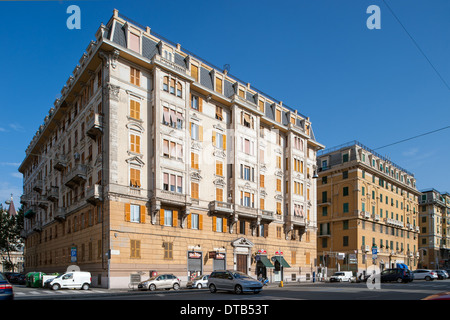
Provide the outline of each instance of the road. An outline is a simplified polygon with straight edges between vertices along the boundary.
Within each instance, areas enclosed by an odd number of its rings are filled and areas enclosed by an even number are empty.
[[[380,283],[380,289],[368,289],[365,283],[318,283],[286,284],[283,288],[273,285],[266,287],[260,294],[251,294],[235,295],[234,293],[222,292],[211,293],[205,289],[182,289],[177,291],[171,290],[160,290],[155,292],[120,290],[111,290],[99,288],[92,288],[88,291],[78,290],[60,290],[56,291],[39,288],[27,288],[23,286],[14,286],[15,300],[62,300],[66,299],[75,300],[181,300],[209,301],[214,300],[259,300],[263,301],[272,300],[353,300],[419,300],[433,294],[450,290],[450,279],[445,280],[423,281],[414,281],[410,283]]]

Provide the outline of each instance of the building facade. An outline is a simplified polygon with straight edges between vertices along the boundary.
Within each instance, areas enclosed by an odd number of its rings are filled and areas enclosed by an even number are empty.
[[[398,264],[406,264],[411,270],[416,268],[418,260],[418,238],[419,232],[418,209],[418,198],[421,194],[417,190],[414,175],[360,143],[356,141],[322,151],[317,155],[317,165],[319,169],[319,176],[317,189],[318,211],[318,235],[317,240],[318,264],[329,273],[337,269],[354,271],[357,275],[364,274],[370,268],[384,269],[394,267]]]
[[[450,213],[450,194],[446,193],[442,193],[434,189],[422,190],[422,194],[419,200],[419,205],[420,209],[419,216],[420,233],[419,240],[419,245],[420,259],[419,264],[421,268],[427,268],[434,269],[450,267],[449,259],[450,249],[450,234],[449,236],[450,226],[448,220]]]
[[[106,25],[101,25],[64,88],[27,149],[25,159],[18,170],[24,174],[24,193],[21,201],[25,205],[26,270],[63,271],[68,265],[75,264],[92,274],[94,286],[127,287],[132,274],[146,277],[153,271],[174,273],[183,280],[218,269],[235,269],[254,276],[262,274],[272,281],[310,279],[315,268],[316,236],[316,154],[323,146],[315,140],[309,118],[216,67],[176,44],[133,22],[116,11]]]

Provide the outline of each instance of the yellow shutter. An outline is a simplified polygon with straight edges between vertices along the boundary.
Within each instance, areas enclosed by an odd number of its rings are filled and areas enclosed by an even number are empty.
[[[125,221],[130,221],[130,205],[131,204],[127,203],[125,205]]]
[[[203,141],[203,126],[199,126],[199,141]]]
[[[160,224],[161,226],[164,225],[164,209],[160,209]]]
[[[225,218],[223,218],[223,232],[227,232],[227,219]]]
[[[187,228],[190,229],[191,229],[191,215],[190,213],[187,217]]]
[[[203,217],[200,213],[198,216],[199,222],[199,230],[203,230]]]
[[[140,136],[135,136],[135,151],[136,153],[140,153]]]
[[[141,223],[145,223],[146,209],[145,205],[141,205],[140,208],[140,221]]]
[[[173,210],[173,227],[176,227],[178,224],[178,212],[177,210]]]
[[[200,112],[202,112],[203,100],[201,97],[198,97],[199,109]]]
[[[213,130],[212,132],[212,142],[213,146],[216,146],[216,134]]]
[[[223,139],[223,150],[226,150],[226,135],[222,135]]]
[[[214,215],[213,218],[213,223],[212,228],[213,226],[213,231],[216,231],[216,221],[217,219]]]

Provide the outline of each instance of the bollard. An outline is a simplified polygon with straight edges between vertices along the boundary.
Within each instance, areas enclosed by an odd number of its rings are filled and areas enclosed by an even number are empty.
[[[279,286],[279,287],[283,287],[283,281],[281,279]]]

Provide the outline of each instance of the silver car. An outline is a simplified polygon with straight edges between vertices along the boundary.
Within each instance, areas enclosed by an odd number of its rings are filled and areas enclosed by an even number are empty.
[[[206,288],[208,285],[208,281],[209,275],[200,275],[191,280],[188,281],[186,285],[188,289],[189,288],[199,288],[197,289]]]
[[[153,291],[157,289],[164,289],[168,290],[172,288],[175,290],[179,290],[181,281],[175,275],[171,274],[163,274],[158,276],[152,277],[150,279],[143,281],[138,284],[138,289],[141,290],[149,290]]]
[[[238,294],[245,292],[252,292],[256,294],[260,292],[263,288],[263,284],[259,281],[251,277],[246,274],[236,271],[230,270],[219,270],[211,273],[208,280],[208,286],[211,293],[213,293],[219,290],[232,291]]]
[[[434,272],[432,270],[426,269],[418,269],[411,272],[414,274],[414,280],[424,280],[431,281],[435,279],[438,279],[438,275]]]

